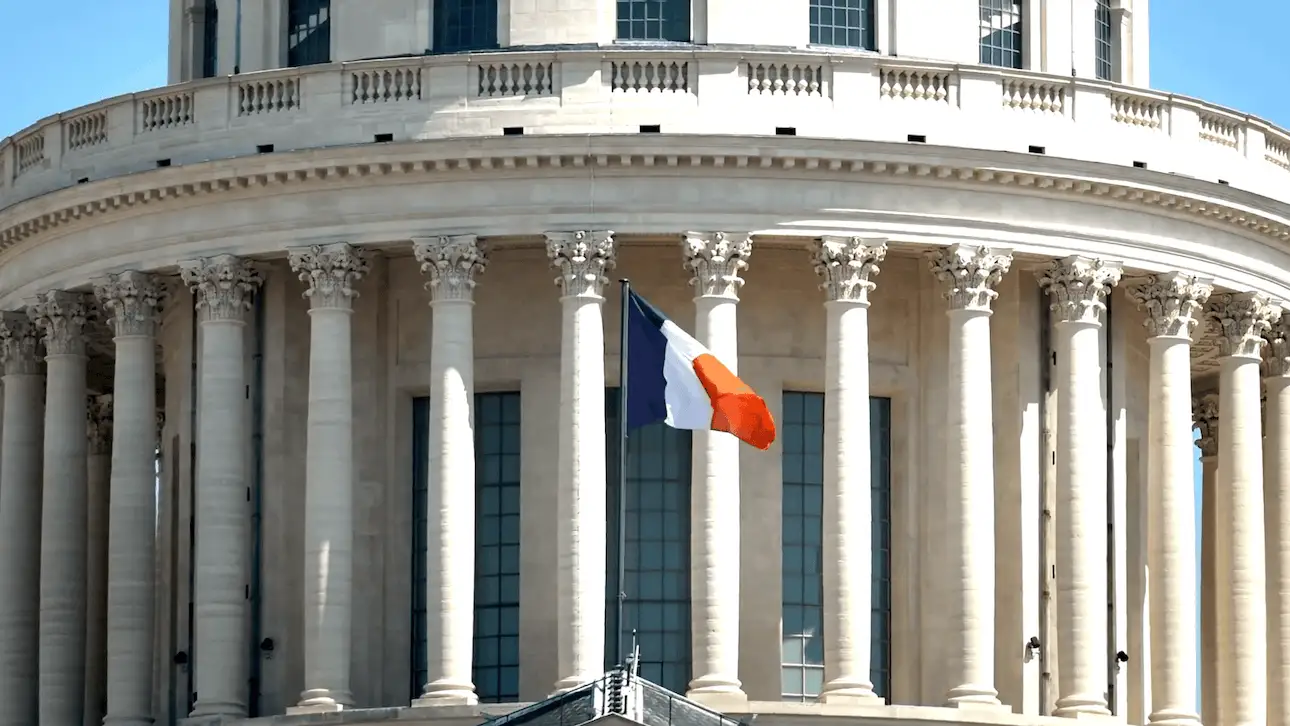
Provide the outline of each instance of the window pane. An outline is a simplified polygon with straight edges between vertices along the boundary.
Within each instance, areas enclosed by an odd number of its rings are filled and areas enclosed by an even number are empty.
[[[617,36],[619,40],[655,40],[679,42],[690,42],[690,19],[691,9],[689,0],[617,0]]]
[[[785,392],[781,424],[782,460],[782,663],[785,681],[781,695],[784,700],[814,700],[823,687],[824,645],[822,594],[822,569],[827,566],[822,553],[823,507],[823,486],[824,394]],[[871,491],[874,543],[890,542],[890,399],[870,398]],[[869,555],[872,559],[872,604],[871,677],[877,694],[886,698],[889,692],[890,592],[889,547],[871,547]],[[787,681],[790,669],[795,674],[792,688]]]
[[[435,0],[433,11],[433,51],[442,53],[496,48],[498,44],[497,37],[498,13],[496,0]],[[507,412],[500,410],[493,412],[495,420],[502,421]]]
[[[617,663],[618,633],[622,633],[624,647],[630,648],[633,629],[640,649],[640,673],[646,678],[677,693],[685,693],[691,676],[690,521],[691,477],[691,434],[658,423],[631,431],[628,438],[627,461],[624,579],[622,590],[625,594],[622,622],[617,624],[619,503],[618,478],[619,433],[617,389],[609,389],[606,396],[607,472],[606,668]]]
[[[874,30],[874,13],[873,0],[811,0],[809,8],[809,21],[810,43],[820,45],[829,45],[874,50],[876,46]]]
[[[1113,80],[1113,43],[1110,0],[1097,0],[1095,8],[1095,69],[1096,77],[1103,80]]]
[[[287,30],[288,66],[295,67],[330,62],[330,0],[288,0],[288,23]]]
[[[1022,68],[1023,19],[1022,12],[1022,2],[1018,0],[979,0],[980,22],[980,62],[985,65],[991,65],[1018,69]]]

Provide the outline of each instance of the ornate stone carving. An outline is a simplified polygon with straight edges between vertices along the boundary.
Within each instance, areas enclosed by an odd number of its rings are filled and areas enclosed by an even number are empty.
[[[868,305],[870,292],[876,287],[876,283],[871,279],[879,273],[881,264],[885,259],[887,248],[885,240],[856,237],[843,237],[825,236],[814,242],[812,250],[812,263],[816,273],[825,279],[820,286],[826,293],[828,301],[849,301]]]
[[[55,290],[40,294],[29,302],[28,314],[41,332],[47,356],[68,355],[85,355],[85,326],[95,312],[90,294]]]
[[[1183,337],[1192,340],[1198,327],[1199,316],[1213,289],[1212,280],[1176,272],[1168,274],[1150,276],[1146,282],[1130,287],[1126,291],[1131,300],[1146,310],[1148,318],[1143,322],[1149,333],[1149,337]]]
[[[1264,348],[1264,357],[1265,375],[1270,377],[1281,376],[1290,376],[1290,316],[1283,313],[1277,323],[1271,325],[1269,330],[1264,336],[1266,344]]]
[[[1221,355],[1225,357],[1248,357],[1259,358],[1263,344],[1263,336],[1269,332],[1272,324],[1280,320],[1282,310],[1261,293],[1224,293],[1211,298],[1208,304],[1208,319],[1214,324]]]
[[[89,455],[103,455],[110,454],[113,428],[113,396],[109,394],[92,394],[88,396],[87,409],[87,416],[89,448]]]
[[[420,264],[421,272],[430,276],[425,288],[431,293],[431,301],[470,301],[477,283],[474,278],[486,269],[488,262],[488,249],[473,235],[456,235],[414,240],[413,248],[415,257]]]
[[[196,305],[200,321],[230,320],[242,321],[246,311],[250,310],[255,292],[263,282],[263,277],[257,267],[251,261],[231,255],[221,255],[213,257],[180,262],[181,280],[190,287],[196,299]]]
[[[1039,275],[1040,284],[1052,298],[1051,308],[1062,322],[1075,322],[1098,323],[1102,312],[1105,308],[1105,300],[1110,288],[1117,285],[1122,275],[1122,266],[1112,262],[1080,256],[1071,256],[1055,262],[1050,268]]]
[[[5,375],[40,374],[40,339],[38,330],[26,312],[6,311],[0,314],[0,343],[2,351]]]
[[[737,299],[739,290],[745,281],[738,274],[749,266],[747,261],[752,251],[752,239],[749,233],[701,232],[686,232],[683,237],[682,244],[685,268],[692,273],[690,282],[699,296],[715,296]]]
[[[929,268],[938,280],[949,286],[945,296],[952,309],[990,311],[992,302],[997,296],[996,287],[1010,268],[1012,258],[1011,251],[983,246],[955,244],[928,254]]]
[[[127,271],[107,276],[94,284],[95,294],[103,308],[110,316],[109,320],[116,337],[137,336],[155,336],[160,318],[161,307],[166,292],[165,287],[156,276],[138,271]]]
[[[326,245],[316,245],[288,250],[289,265],[306,287],[303,296],[309,299],[313,309],[352,309],[352,299],[359,295],[354,288],[355,283],[370,270],[370,262],[365,252],[348,244],[338,243]]]
[[[1218,456],[1218,445],[1217,438],[1219,430],[1218,417],[1218,394],[1209,393],[1192,399],[1192,406],[1194,423],[1200,434],[1196,442],[1203,456],[1207,457]]]
[[[574,232],[549,232],[545,234],[547,254],[553,266],[559,270],[560,275],[554,282],[561,287],[564,296],[600,296],[608,279],[604,273],[614,267],[616,250],[612,231],[578,231]]]

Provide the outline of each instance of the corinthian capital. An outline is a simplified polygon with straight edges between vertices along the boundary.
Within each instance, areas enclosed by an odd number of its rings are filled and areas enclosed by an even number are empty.
[[[1110,288],[1117,285],[1122,275],[1122,268],[1116,263],[1080,256],[1070,256],[1054,263],[1050,268],[1039,275],[1040,284],[1053,299],[1051,309],[1058,314],[1058,321],[1065,322],[1099,323],[1101,314],[1105,307],[1105,300]]]
[[[165,294],[165,288],[155,276],[137,271],[127,271],[107,276],[94,284],[95,294],[103,308],[110,316],[109,321],[117,337],[136,336],[155,336],[162,302]]]
[[[1264,351],[1265,372],[1269,377],[1290,376],[1290,315],[1283,314],[1275,324],[1271,325],[1269,330],[1264,336],[1266,344]]]
[[[181,278],[191,289],[196,298],[196,305],[200,320],[204,322],[222,320],[243,321],[245,312],[250,310],[255,292],[263,282],[263,277],[257,267],[249,260],[230,255],[221,255],[214,257],[180,262]]]
[[[0,344],[2,348],[5,375],[37,374],[40,372],[39,337],[38,330],[26,312],[6,311],[0,314]]]
[[[615,265],[615,244],[612,231],[578,231],[574,232],[545,232],[547,254],[553,265],[561,274],[554,281],[561,287],[563,295],[569,297],[588,296],[599,297],[608,279],[604,273]]]
[[[352,308],[352,299],[359,296],[353,285],[370,270],[370,263],[367,256],[363,251],[344,243],[328,244],[288,249],[289,265],[306,287],[303,296],[309,299],[312,309],[339,309],[348,310]]]
[[[952,309],[990,311],[992,302],[997,296],[995,288],[1010,268],[1012,256],[1010,251],[981,246],[956,244],[933,252],[929,256],[929,267],[936,278],[947,285],[948,289],[945,295]]]
[[[1214,288],[1210,280],[1180,273],[1171,273],[1164,275],[1153,275],[1144,283],[1130,287],[1127,291],[1130,298],[1147,311],[1147,318],[1144,322],[1150,337],[1178,337],[1192,339],[1198,324],[1198,317]]]
[[[826,291],[827,301],[847,301],[869,305],[869,294],[877,285],[872,279],[881,271],[879,266],[885,259],[887,248],[885,240],[846,237],[824,236],[813,244],[812,261],[814,269],[825,281],[819,286]]]
[[[745,281],[738,274],[749,266],[747,261],[752,251],[752,241],[750,233],[700,232],[686,232],[682,244],[685,267],[693,274],[690,282],[699,296],[713,296],[737,299],[739,289]]]
[[[1201,436],[1195,441],[1203,456],[1218,456],[1217,439],[1219,429],[1218,422],[1219,411],[1218,406],[1218,396],[1212,393],[1192,398],[1192,407],[1194,423]]]
[[[109,394],[88,395],[87,410],[87,430],[90,455],[103,455],[111,453],[111,444],[113,428],[113,396]]]
[[[476,283],[474,277],[485,270],[488,262],[487,250],[477,239],[475,235],[457,235],[414,240],[414,254],[421,267],[421,272],[430,276],[425,288],[430,291],[432,302],[447,301],[471,301]]]
[[[1271,330],[1271,325],[1281,319],[1281,309],[1262,293],[1225,293],[1212,297],[1208,305],[1208,318],[1217,327],[1220,355],[1227,357],[1248,357],[1259,358],[1263,343],[1263,336]]]
[[[66,355],[85,355],[84,327],[94,312],[91,295],[84,293],[54,290],[42,293],[29,303],[28,314],[42,333],[47,356]]]

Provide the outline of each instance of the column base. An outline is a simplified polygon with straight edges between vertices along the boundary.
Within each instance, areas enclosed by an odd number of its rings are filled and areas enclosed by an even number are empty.
[[[247,719],[246,706],[240,703],[212,701],[206,702],[198,701],[194,706],[193,710],[184,722],[192,726],[208,724],[217,724],[230,721]]]
[[[1159,711],[1151,713],[1147,721],[1148,726],[1202,726],[1201,720],[1198,714],[1180,710],[1178,711]]]
[[[595,678],[586,678],[578,676],[570,676],[559,680],[554,684],[554,688],[549,697],[557,696],[576,689],[592,682]]]
[[[1057,705],[1052,716],[1063,718],[1105,720],[1114,718],[1105,704],[1099,699],[1095,699],[1076,696],[1058,699]]]
[[[738,685],[730,686],[715,687],[711,686],[691,689],[685,693],[686,698],[716,711],[723,712],[746,712],[749,701],[748,697]]]
[[[963,701],[948,701],[944,707],[967,711],[981,712],[986,713],[1013,713],[1013,707],[999,703],[996,699],[994,702],[976,701]]]
[[[825,684],[819,697],[819,702],[823,703],[853,705],[884,705],[885,700],[874,692],[872,684],[866,680],[848,675],[835,679]]]
[[[344,706],[338,703],[332,702],[328,703],[317,703],[305,705],[288,706],[286,710],[286,715],[296,715],[322,713],[340,712],[344,710]]]
[[[478,695],[473,691],[473,686],[461,687],[438,689],[429,689],[423,692],[421,696],[412,701],[411,706],[415,708],[436,707],[473,706],[478,704]]]

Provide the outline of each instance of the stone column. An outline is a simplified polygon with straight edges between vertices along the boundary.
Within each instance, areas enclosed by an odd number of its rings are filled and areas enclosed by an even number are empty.
[[[1264,489],[1267,528],[1266,541],[1268,581],[1268,659],[1269,726],[1290,726],[1290,316],[1284,316],[1267,336],[1268,344],[1266,390],[1266,466]]]
[[[1153,277],[1129,290],[1130,297],[1146,310],[1150,360],[1148,404],[1148,547],[1150,647],[1151,651],[1150,712],[1147,723],[1174,726],[1200,726],[1195,696],[1198,661],[1196,631],[1197,615],[1196,518],[1192,431],[1190,350],[1198,316],[1213,290],[1210,281],[1175,273]]]
[[[747,700],[738,677],[740,606],[740,441],[724,431],[692,431],[692,541],[693,675],[686,696],[729,707]],[[737,304],[742,272],[753,249],[749,233],[685,233],[682,244],[685,267],[692,273],[690,283],[695,289],[696,324],[695,337],[733,373],[738,374]]]
[[[38,642],[44,389],[38,333],[25,312],[0,313],[0,335],[4,367],[3,426],[0,432],[0,593],[0,669],[0,726],[31,726],[38,721]]]
[[[350,688],[350,651],[353,591],[354,429],[351,320],[354,285],[371,267],[361,251],[344,243],[289,250],[289,264],[307,286],[304,294],[310,301],[310,342],[306,442],[304,522],[305,536],[304,687],[298,706],[288,712],[337,711],[354,704]]]
[[[157,278],[136,270],[111,275],[97,282],[94,290],[108,317],[114,336],[115,352],[111,486],[108,545],[107,650],[107,720],[114,725],[145,726],[153,722],[152,693],[156,560],[156,474],[155,469],[156,339],[163,288]]]
[[[1107,551],[1107,431],[1099,382],[1104,359],[1098,336],[1107,293],[1123,274],[1117,264],[1073,255],[1058,262],[1039,277],[1056,315],[1054,338],[1057,359],[1056,386],[1058,392],[1057,435],[1056,587],[1059,680],[1055,716],[1110,715],[1107,700],[1107,630],[1108,624],[1106,563]]]
[[[243,410],[246,393],[244,346],[245,317],[263,277],[249,260],[227,255],[180,262],[181,277],[194,293],[198,314],[201,358],[197,405],[195,511],[193,680],[197,698],[192,717],[219,716],[246,717],[248,665],[246,591],[248,559],[246,453],[249,442]]]
[[[1220,583],[1221,592],[1229,594],[1220,630],[1222,697],[1222,720],[1226,726],[1267,726],[1267,618],[1263,504],[1263,446],[1261,424],[1260,357],[1262,337],[1281,314],[1262,294],[1222,294],[1209,301],[1209,318],[1216,324],[1220,349],[1219,424],[1218,515],[1227,521],[1219,547],[1218,569],[1226,574],[1227,583]]]
[[[1200,663],[1201,673],[1201,719],[1203,724],[1217,726],[1221,724],[1220,716],[1219,641],[1218,636],[1221,607],[1224,600],[1219,594],[1217,560],[1217,535],[1221,525],[1216,512],[1217,506],[1218,395],[1210,393],[1193,399],[1192,405],[1194,421],[1201,437],[1195,442],[1201,453],[1202,489],[1200,581],[1201,637]]]
[[[84,328],[92,312],[90,295],[50,290],[33,300],[27,311],[42,333],[46,351],[47,372],[40,561],[39,698],[40,726],[62,726],[83,722],[86,668],[87,465],[86,410],[86,358]]]
[[[813,248],[812,262],[826,294],[826,352],[823,460],[823,628],[825,647],[825,682],[820,699],[825,702],[859,702],[880,703],[871,683],[872,585],[872,528],[868,324],[869,295],[887,250],[885,240],[824,236]]]
[[[87,583],[86,668],[84,726],[100,726],[106,713],[107,695],[107,649],[108,537],[113,406],[111,394],[90,395],[87,404],[88,467],[87,478]]]
[[[473,234],[414,240],[414,255],[427,275],[432,307],[429,456],[427,492],[427,594],[427,681],[416,706],[472,704],[477,702],[472,673],[473,647],[475,508],[476,481],[473,423],[473,292],[476,276],[486,268],[487,254]]]
[[[1011,266],[1011,252],[976,246],[953,245],[932,255],[931,268],[936,277],[948,286],[949,318],[948,370],[949,418],[946,434],[946,478],[944,482],[948,529],[944,534],[950,610],[955,624],[945,630],[959,638],[945,647],[950,657],[947,673],[951,687],[946,696],[947,705],[999,705],[998,693],[994,685],[995,593],[995,540],[994,443],[990,319],[995,289]]]
[[[558,641],[556,693],[567,691],[598,678],[603,673],[606,599],[606,457],[603,290],[608,280],[604,273],[614,265],[615,249],[612,232],[605,231],[546,232],[546,250],[553,265],[561,274],[555,279],[562,292],[561,400],[557,423],[559,440],[557,512],[558,570]]]

